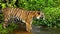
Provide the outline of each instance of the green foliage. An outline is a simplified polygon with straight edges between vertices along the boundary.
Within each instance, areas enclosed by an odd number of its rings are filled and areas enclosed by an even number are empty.
[[[15,2],[17,1],[15,0],[0,0],[0,6],[1,4],[2,8],[11,7],[16,7]]]
[[[45,13],[45,20],[40,20],[42,19],[38,20],[35,20],[33,21],[35,25],[36,24],[44,26],[47,26],[51,28],[55,28],[60,27],[60,7],[54,8],[49,7],[45,7],[43,10]]]
[[[27,10],[41,10],[39,9],[45,6],[45,1],[43,0],[19,0],[18,2],[18,6],[21,8],[23,8]]]
[[[20,0],[17,2],[18,6],[18,7],[23,8],[29,10],[40,10],[46,7],[56,7],[60,6],[60,4],[59,0]]]
[[[5,29],[3,28],[1,22],[0,25],[0,34],[6,34],[10,33],[15,29],[17,28],[17,25],[13,23],[9,24],[11,25]]]
[[[0,23],[4,20],[3,15],[1,12],[0,17]]]

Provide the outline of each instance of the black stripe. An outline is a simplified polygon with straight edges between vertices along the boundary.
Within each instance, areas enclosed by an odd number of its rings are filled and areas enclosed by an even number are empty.
[[[16,15],[19,11],[19,8],[15,8],[18,9],[15,15],[14,16],[16,16]]]

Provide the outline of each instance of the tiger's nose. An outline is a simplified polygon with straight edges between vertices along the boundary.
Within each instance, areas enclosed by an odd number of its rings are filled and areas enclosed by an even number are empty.
[[[40,17],[40,19],[45,20],[45,18],[44,17]]]
[[[45,16],[43,15],[42,14],[40,18],[43,20],[45,20]]]

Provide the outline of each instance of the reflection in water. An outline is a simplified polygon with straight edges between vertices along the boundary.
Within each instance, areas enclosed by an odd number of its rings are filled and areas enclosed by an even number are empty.
[[[17,29],[12,33],[14,34],[33,34],[31,32],[27,32],[26,29],[26,27],[24,23],[20,23],[22,24],[17,24],[19,25]]]

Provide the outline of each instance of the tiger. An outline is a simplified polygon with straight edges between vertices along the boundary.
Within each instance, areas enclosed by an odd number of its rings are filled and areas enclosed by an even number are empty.
[[[11,7],[7,7],[2,10],[2,11],[4,15],[4,17],[3,28],[7,28],[6,25],[7,27],[9,22],[8,22],[12,16],[12,18],[16,17],[21,20],[26,24],[26,31],[31,32],[32,28],[32,22],[34,17],[37,17],[35,18],[40,19],[42,16],[44,20],[45,18],[44,17],[44,13],[42,11],[38,11],[26,10],[18,8]]]

